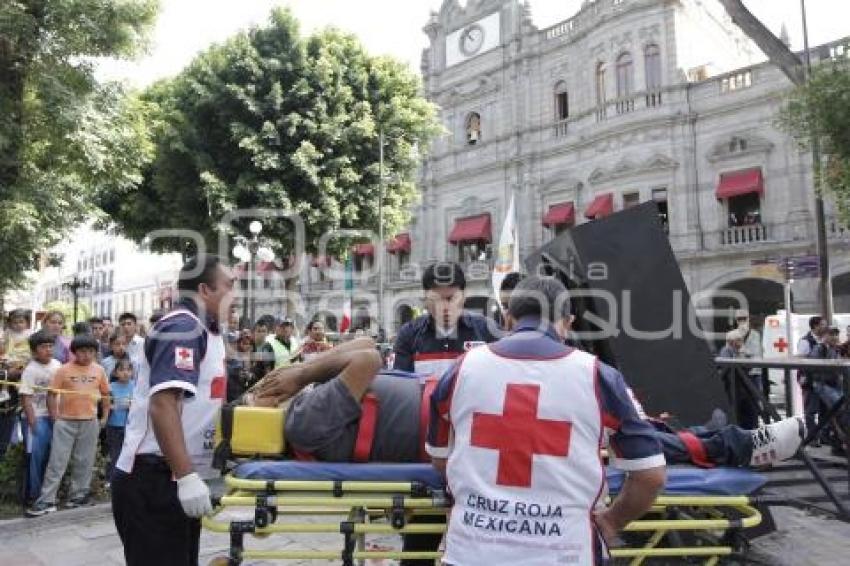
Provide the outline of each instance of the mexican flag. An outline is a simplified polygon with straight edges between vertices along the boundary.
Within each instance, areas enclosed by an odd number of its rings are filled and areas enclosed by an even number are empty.
[[[508,273],[520,271],[519,251],[517,235],[515,205],[513,196],[512,194],[502,229],[496,254],[492,276],[492,283],[496,300],[498,301],[500,287],[503,280]]]
[[[345,333],[350,329],[352,321],[352,305],[353,283],[353,261],[350,255],[346,258],[345,265],[345,274],[343,311],[339,328],[339,333]]]

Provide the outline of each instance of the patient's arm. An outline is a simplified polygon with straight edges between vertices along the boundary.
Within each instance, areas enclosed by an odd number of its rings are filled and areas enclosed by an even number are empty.
[[[371,338],[360,338],[340,345],[307,363],[274,370],[254,386],[250,393],[253,397],[246,397],[246,403],[258,406],[274,407],[287,400],[312,383],[322,383],[339,375],[354,397],[359,400],[368,388],[381,366],[381,359]]]

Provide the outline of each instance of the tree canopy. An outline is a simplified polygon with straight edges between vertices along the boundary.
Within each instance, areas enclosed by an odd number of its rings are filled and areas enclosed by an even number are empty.
[[[98,84],[93,72],[97,57],[128,57],[139,51],[159,9],[157,0],[6,0],[0,3],[0,250],[0,291],[18,284],[27,270],[35,265],[36,257],[94,208],[96,192],[115,188],[122,190],[141,181],[141,165],[152,157],[153,146],[147,141],[142,102],[128,98],[119,86]]]
[[[155,157],[142,183],[104,194],[100,204],[126,235],[140,242],[150,231],[160,229],[190,229],[198,231],[211,245],[217,246],[220,229],[229,230],[231,235],[245,233],[249,217],[222,228],[222,218],[232,211],[264,207],[298,214],[305,223],[307,248],[312,251],[323,234],[336,229],[377,229],[379,210],[379,131],[386,133],[384,220],[388,236],[408,222],[408,211],[417,194],[414,183],[419,153],[441,129],[433,105],[420,96],[420,80],[402,64],[390,58],[370,56],[356,38],[331,28],[304,38],[293,15],[282,9],[273,11],[267,25],[242,32],[200,54],[179,76],[154,84],[142,98],[154,110],[150,120],[156,142]],[[266,220],[263,232],[277,247],[278,256],[289,253],[293,242],[292,224],[283,220]],[[184,251],[181,241],[162,239],[153,243],[154,249]],[[334,252],[346,244],[337,240]]]
[[[794,135],[804,148],[809,148],[816,137],[819,141],[826,161],[821,173],[820,183],[832,193],[845,224],[850,224],[850,59],[842,58],[835,61],[822,63],[816,67],[809,82],[795,89],[781,112],[781,124]]]

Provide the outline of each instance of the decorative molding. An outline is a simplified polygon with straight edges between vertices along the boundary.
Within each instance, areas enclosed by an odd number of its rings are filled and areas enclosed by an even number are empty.
[[[706,158],[711,163],[731,160],[741,157],[766,154],[773,150],[774,144],[764,137],[749,133],[741,133],[730,136],[719,141],[713,145]],[[741,149],[740,143],[736,147],[732,147],[736,140],[745,142],[745,148]]]
[[[660,154],[655,154],[647,160],[641,163],[636,164],[627,158],[623,159],[611,168],[607,170],[600,168],[595,169],[588,178],[588,183],[596,185],[618,179],[649,173],[654,173],[676,169],[680,164],[670,157]]]
[[[475,79],[453,86],[435,94],[435,99],[438,104],[444,107],[453,106],[468,100],[481,97],[499,92],[502,86],[496,77],[496,73],[489,73],[481,76]]]

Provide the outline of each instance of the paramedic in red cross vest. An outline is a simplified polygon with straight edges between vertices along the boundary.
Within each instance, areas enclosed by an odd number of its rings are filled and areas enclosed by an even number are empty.
[[[466,279],[462,267],[455,262],[438,262],[424,269],[422,280],[426,313],[403,325],[400,329],[394,345],[394,369],[425,374],[442,374],[464,352],[478,345],[496,340],[488,328],[488,320],[482,315],[464,311]]]
[[[644,515],[665,483],[665,461],[653,429],[639,417],[627,393],[622,375],[593,356],[562,344],[572,321],[567,290],[556,279],[531,276],[520,283],[509,300],[509,314],[515,322],[514,332],[496,343],[467,352],[442,378],[433,395],[427,449],[437,468],[445,472],[454,501],[446,537],[445,563],[456,566],[497,565],[549,566],[557,564],[594,565],[607,560],[607,545],[627,523]],[[628,472],[626,483],[609,508],[604,509],[605,471],[598,452],[607,439],[613,466]]]
[[[200,517],[211,511],[210,492],[204,480],[213,477],[214,422],[226,393],[225,349],[219,325],[231,308],[234,280],[231,272],[216,256],[202,255],[188,261],[180,271],[178,285],[180,299],[175,308],[155,323],[146,341],[138,379],[131,405],[123,447],[112,480],[112,501],[114,520],[123,545],[127,565],[194,566],[198,563],[200,528]]]

